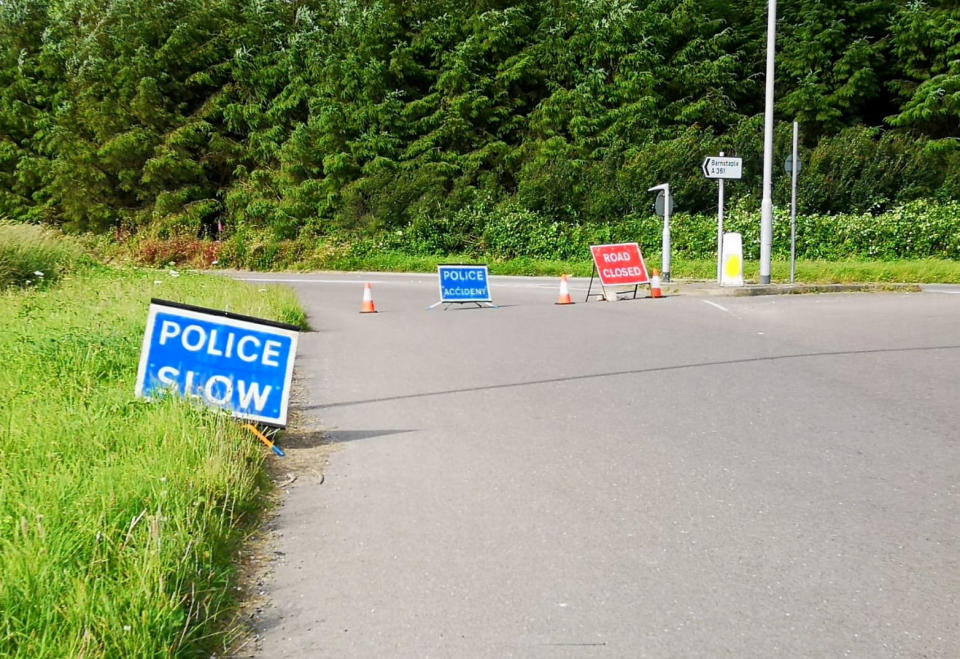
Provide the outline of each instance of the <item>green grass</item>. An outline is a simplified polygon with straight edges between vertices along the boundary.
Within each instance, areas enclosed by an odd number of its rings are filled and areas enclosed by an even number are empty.
[[[0,220],[0,291],[14,287],[34,287],[41,288],[51,285],[67,272],[74,269],[80,264],[89,262],[82,250],[75,242],[60,239],[58,235],[51,231],[34,225],[19,224]]]
[[[960,262],[940,259],[918,259],[889,261],[851,260],[828,261],[824,260],[798,260],[796,266],[796,281],[803,283],[817,284],[836,283],[960,283]],[[672,278],[713,279],[716,275],[716,261],[686,261],[676,258],[672,265]],[[774,283],[790,282],[790,262],[781,260],[771,263],[771,277]],[[745,264],[745,278],[749,281],[759,281],[759,262],[748,260]]]
[[[57,285],[0,292],[0,461],[0,657],[98,657],[209,656],[230,641],[223,624],[232,602],[235,551],[262,507],[262,494],[269,484],[263,469],[264,447],[224,415],[172,399],[152,403],[134,399],[133,389],[149,300],[153,296],[301,324],[305,318],[291,292],[272,288],[266,292],[221,278],[147,270],[117,270],[92,265]]]
[[[797,260],[797,281],[810,284],[875,282],[888,283],[960,283],[960,261],[940,259],[922,259],[886,261],[849,259],[836,261],[818,260]],[[346,254],[326,259],[321,263],[309,261],[292,265],[293,269],[324,269],[354,271],[411,272],[434,272],[439,263],[482,263],[485,259],[464,255],[432,256],[414,256],[392,251],[382,251],[362,256]],[[502,275],[557,276],[563,274],[590,277],[593,263],[588,259],[573,261],[516,258],[507,260],[487,260],[491,273]],[[708,280],[716,277],[716,261],[704,259],[689,259],[675,254],[671,264],[673,280],[692,279]],[[788,282],[790,274],[789,260],[774,260],[771,267],[773,282]],[[745,276],[747,280],[759,281],[759,262],[748,260],[745,264]],[[647,268],[662,268],[659,254],[646,258]]]

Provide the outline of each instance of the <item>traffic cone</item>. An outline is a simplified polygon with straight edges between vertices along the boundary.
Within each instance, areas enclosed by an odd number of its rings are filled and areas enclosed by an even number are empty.
[[[363,296],[361,312],[359,313],[377,313],[372,297],[372,290],[371,285],[368,281],[365,285]]]
[[[562,274],[561,278],[559,296],[556,305],[567,305],[574,304],[571,298],[568,287],[568,279],[566,274]]]
[[[651,297],[656,298],[662,297],[661,283],[659,270],[653,269],[653,274],[651,280]]]

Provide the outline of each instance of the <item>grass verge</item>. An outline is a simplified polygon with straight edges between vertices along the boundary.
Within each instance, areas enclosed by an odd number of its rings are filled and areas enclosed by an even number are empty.
[[[261,496],[268,483],[263,468],[264,448],[224,415],[172,399],[149,403],[132,397],[149,299],[155,296],[303,325],[304,316],[291,292],[273,288],[263,291],[226,279],[161,271],[119,270],[90,266],[79,276],[65,278],[60,285],[0,293],[0,349],[5,365],[0,371],[0,657],[97,657],[206,656],[230,644],[222,623],[231,604],[235,551],[261,508]]]
[[[43,288],[52,284],[67,272],[73,270],[80,264],[89,262],[80,247],[73,242],[62,239],[52,231],[33,225],[19,224],[0,220],[0,291],[14,287],[30,287]]]

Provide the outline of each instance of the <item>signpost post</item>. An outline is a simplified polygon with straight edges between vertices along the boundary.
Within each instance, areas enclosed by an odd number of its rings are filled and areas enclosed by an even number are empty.
[[[594,267],[586,297],[587,302],[591,296],[592,286],[595,275],[599,277],[602,293],[595,295],[606,298],[607,294],[606,287],[633,287],[635,300],[640,285],[649,283],[648,273],[638,243],[624,243],[595,246],[591,246],[591,251],[594,263]]]
[[[496,308],[492,301],[487,265],[438,265],[438,272],[440,300],[427,308],[432,309],[439,305],[456,304],[474,304],[479,307],[486,305],[492,308]]]
[[[293,370],[299,332],[295,326],[220,311],[153,299],[149,309],[135,390],[137,397],[154,398],[168,393],[198,400],[209,406],[229,411],[234,417],[269,426],[282,427],[286,425]]]
[[[662,238],[662,279],[665,283],[670,281],[671,265],[671,247],[670,222],[673,206],[673,201],[670,191],[670,183],[665,183],[653,187],[648,190],[650,192],[659,192],[663,195],[662,210],[662,214],[656,201],[655,203],[655,211],[664,218],[664,224]],[[659,202],[660,194],[657,199]]]
[[[798,153],[798,122],[793,121],[793,146],[792,154],[785,160],[785,168],[787,173],[791,175],[791,284],[795,283],[796,229],[797,199],[797,181],[798,175],[801,169],[801,164]]]
[[[742,179],[742,159],[725,157],[724,152],[720,152],[719,157],[706,157],[702,165],[702,170],[706,178],[719,179],[718,221],[717,238],[717,281],[720,285],[722,278],[722,266],[724,203],[724,180],[729,179]]]

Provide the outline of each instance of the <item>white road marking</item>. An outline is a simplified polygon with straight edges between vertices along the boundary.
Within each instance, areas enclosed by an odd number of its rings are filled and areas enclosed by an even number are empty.
[[[358,280],[310,279],[272,278],[236,278],[241,281],[264,283],[293,283],[316,284],[346,284],[355,285],[368,283],[375,284],[395,283],[383,281],[362,279]]]
[[[701,301],[720,310],[721,311],[733,315],[728,309],[721,305],[715,302],[706,299],[702,299]]]
[[[235,279],[248,282],[263,283],[310,284],[337,284],[360,285],[367,283],[374,285],[407,285],[411,283],[423,283],[436,285],[436,276],[424,275],[426,281],[420,282],[405,280],[348,279],[318,279],[296,278],[267,278],[235,277]],[[539,283],[522,283],[506,282],[491,278],[491,285],[495,288],[528,288],[549,289],[558,288],[558,285]],[[568,285],[570,291],[585,291],[587,288],[574,285]]]

